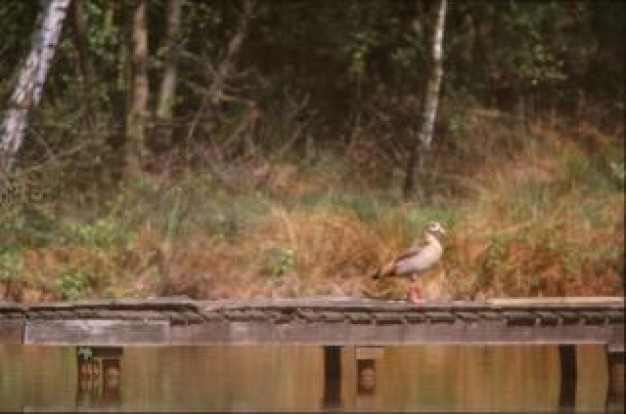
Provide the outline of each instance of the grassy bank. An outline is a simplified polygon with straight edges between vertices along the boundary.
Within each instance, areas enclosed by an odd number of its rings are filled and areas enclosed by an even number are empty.
[[[0,252],[0,298],[29,302],[45,300],[185,294],[194,298],[259,297],[289,297],[320,294],[359,295],[365,286],[387,297],[404,297],[401,283],[374,284],[366,278],[376,267],[419,237],[426,222],[437,219],[450,231],[446,240],[445,266],[452,297],[461,299],[500,296],[620,295],[624,285],[624,180],[623,131],[606,133],[587,125],[571,126],[540,122],[525,125],[479,114],[468,115],[447,125],[419,178],[423,191],[419,200],[405,201],[400,195],[402,168],[378,148],[374,138],[365,136],[345,147],[321,150],[307,164],[260,156],[245,161],[162,174],[147,174],[137,179],[112,185],[61,189],[52,184],[53,172],[16,176],[3,200]]]

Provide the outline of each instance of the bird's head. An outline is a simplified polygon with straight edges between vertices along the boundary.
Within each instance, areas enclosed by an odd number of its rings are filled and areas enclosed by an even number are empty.
[[[437,222],[433,221],[428,224],[426,228],[426,233],[431,234],[437,236],[446,234],[446,232],[444,228]]]

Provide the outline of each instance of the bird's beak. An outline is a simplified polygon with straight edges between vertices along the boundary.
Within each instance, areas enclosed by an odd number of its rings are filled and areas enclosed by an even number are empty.
[[[443,227],[439,227],[441,228],[439,230],[442,235],[446,235],[447,233]]]

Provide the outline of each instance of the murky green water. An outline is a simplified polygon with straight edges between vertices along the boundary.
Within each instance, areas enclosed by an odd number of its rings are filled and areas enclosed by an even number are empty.
[[[324,349],[313,346],[239,346],[125,348],[119,362],[119,375],[86,378],[78,376],[76,348],[0,345],[0,409],[7,411],[69,410],[228,411],[319,411],[333,407],[350,411],[541,411],[558,409],[560,379],[557,347],[485,346],[432,346],[365,348],[345,347],[340,352],[339,378],[325,379]],[[603,411],[606,403],[608,382],[607,365],[602,347],[578,346],[578,378],[575,403],[577,411]]]

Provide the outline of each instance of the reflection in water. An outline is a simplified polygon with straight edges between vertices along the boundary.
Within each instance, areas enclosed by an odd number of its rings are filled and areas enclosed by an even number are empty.
[[[76,350],[77,381],[76,398],[76,408],[94,408],[103,407],[112,408],[121,406],[121,361],[123,353],[122,348],[116,347],[78,347]]]
[[[362,347],[263,346],[160,347],[128,348],[123,350],[91,348],[91,355],[86,358],[74,348],[0,345],[0,410],[14,411],[31,410],[82,410],[86,409],[184,411],[308,411],[341,409],[351,411],[533,411],[558,409],[560,376],[558,347],[476,346]],[[603,348],[598,346],[577,346],[578,380],[576,386],[575,405],[577,409],[599,411],[605,408],[608,386],[607,366]]]
[[[376,382],[376,376],[375,365],[374,360],[370,359],[365,359],[361,360],[357,360],[358,379],[358,383],[357,392],[359,395],[366,394],[373,394],[375,390]]]

